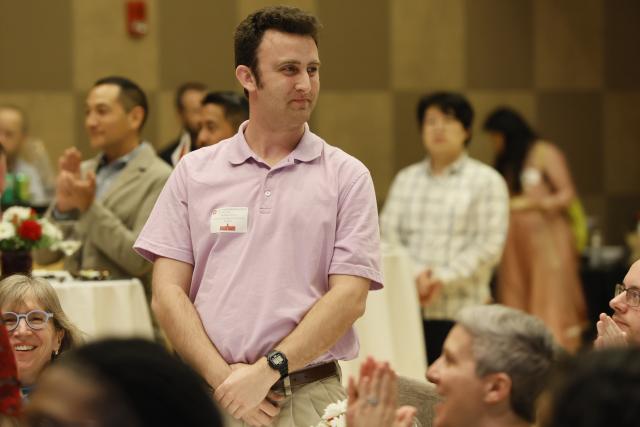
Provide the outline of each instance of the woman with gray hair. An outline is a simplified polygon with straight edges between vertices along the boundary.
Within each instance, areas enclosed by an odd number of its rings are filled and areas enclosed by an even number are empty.
[[[16,361],[23,397],[27,396],[43,369],[62,352],[77,346],[82,340],[80,330],[72,324],[63,311],[57,295],[52,286],[46,280],[22,275],[12,275],[0,281],[0,311],[2,315],[2,320],[9,334],[9,339]]]

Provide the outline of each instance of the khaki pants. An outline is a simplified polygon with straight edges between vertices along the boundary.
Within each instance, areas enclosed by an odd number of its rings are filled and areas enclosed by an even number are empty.
[[[274,421],[273,427],[306,427],[315,426],[319,421],[327,405],[346,398],[346,392],[339,379],[335,376],[327,379],[317,381],[301,388],[281,402],[281,410],[279,415]],[[249,426],[240,420],[236,420],[227,414],[225,414],[225,427],[246,427]]]

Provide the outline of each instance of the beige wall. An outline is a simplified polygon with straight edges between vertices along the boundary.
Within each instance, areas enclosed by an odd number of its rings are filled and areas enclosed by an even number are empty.
[[[479,128],[485,114],[500,103],[519,108],[542,134],[557,143],[566,153],[579,190],[589,210],[606,226],[609,240],[619,241],[640,208],[640,133],[637,124],[640,119],[640,32],[637,22],[640,12],[640,2],[633,0],[349,0],[302,0],[285,2],[317,13],[324,25],[320,45],[322,62],[322,94],[311,124],[314,130],[328,141],[361,158],[372,171],[379,199],[383,201],[395,171],[423,157],[413,111],[417,100],[425,92],[443,88],[460,91],[469,96],[477,111],[475,137],[470,149],[472,155],[490,163],[491,147]],[[232,34],[236,25],[252,9],[276,2],[265,0],[147,0],[150,33],[142,39],[130,39],[125,32],[125,0],[0,0],[0,102],[18,103],[30,113],[33,133],[45,140],[54,159],[70,144],[75,144],[87,155],[91,154],[82,125],[84,95],[95,79],[110,74],[123,74],[137,81],[149,94],[152,112],[144,135],[160,148],[179,131],[172,107],[174,87],[186,80],[201,80],[214,89],[238,89],[233,72]]]

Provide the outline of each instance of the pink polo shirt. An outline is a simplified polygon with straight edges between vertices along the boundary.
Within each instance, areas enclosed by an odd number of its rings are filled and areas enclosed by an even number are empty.
[[[268,352],[294,329],[309,310],[328,290],[328,275],[343,274],[363,277],[371,280],[371,289],[381,289],[378,217],[374,188],[369,171],[361,162],[339,149],[329,145],[305,127],[304,135],[292,153],[271,168],[250,149],[244,137],[245,122],[236,135],[213,146],[197,150],[184,157],[171,175],[133,248],[151,262],[158,257],[166,257],[192,264],[194,268],[189,295],[200,316],[206,332],[227,363],[253,363]],[[211,232],[212,217],[228,207],[246,208],[246,233],[218,231],[234,229],[224,224]],[[357,356],[359,345],[352,327],[330,350],[315,361],[348,360]]]

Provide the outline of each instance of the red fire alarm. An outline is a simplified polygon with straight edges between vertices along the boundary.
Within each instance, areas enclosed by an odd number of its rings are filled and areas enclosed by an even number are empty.
[[[146,9],[146,3],[142,0],[130,0],[126,3],[127,21],[127,29],[130,36],[134,38],[140,38],[147,34],[148,28]]]

